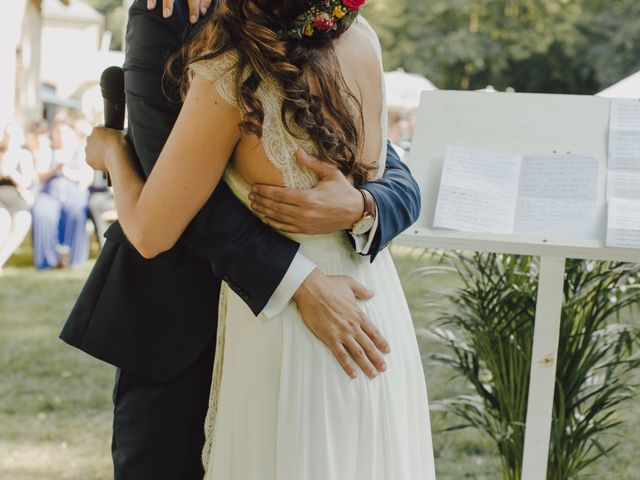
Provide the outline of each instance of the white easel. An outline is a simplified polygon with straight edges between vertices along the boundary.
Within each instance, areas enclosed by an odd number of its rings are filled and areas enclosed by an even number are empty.
[[[640,250],[605,248],[606,216],[605,202],[610,99],[589,96],[435,91],[424,93],[417,119],[417,126],[411,153],[410,165],[422,191],[423,207],[419,221],[399,238],[398,242],[410,246],[540,256],[541,260],[526,424],[522,480],[545,480],[548,460],[563,291],[565,263],[567,258],[621,261],[640,263]],[[446,146],[468,147],[513,154],[586,153],[597,154],[601,161],[598,199],[601,239],[585,240],[570,240],[558,238],[517,237],[508,235],[476,234],[432,229],[433,220]]]

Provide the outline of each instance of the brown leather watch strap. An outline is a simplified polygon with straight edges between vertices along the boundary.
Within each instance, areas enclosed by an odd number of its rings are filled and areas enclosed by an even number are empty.
[[[359,189],[364,199],[364,207],[363,218],[369,216],[375,216],[375,201],[371,193],[365,189]]]

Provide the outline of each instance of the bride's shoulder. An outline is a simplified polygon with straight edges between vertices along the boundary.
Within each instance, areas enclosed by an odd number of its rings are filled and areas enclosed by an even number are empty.
[[[368,41],[374,48],[377,54],[381,54],[381,46],[379,38],[376,32],[369,22],[361,15],[359,15],[354,23],[352,30],[356,33],[364,40]]]
[[[205,53],[189,65],[189,69],[191,76],[197,74],[209,80],[218,81],[223,77],[237,74],[237,67],[239,59],[238,53],[234,50],[228,50],[223,53],[215,54],[213,52]]]
[[[236,86],[238,82],[238,74],[239,54],[234,50],[228,50],[219,54],[205,53],[198,59],[189,65],[189,73],[191,80],[196,74],[201,77],[214,83],[218,91],[225,101],[233,105],[237,105],[236,92]]]
[[[366,20],[360,15],[349,30],[339,38],[336,47],[336,52],[342,63],[347,64],[364,75],[375,74],[382,68],[382,53],[379,40],[374,30]]]

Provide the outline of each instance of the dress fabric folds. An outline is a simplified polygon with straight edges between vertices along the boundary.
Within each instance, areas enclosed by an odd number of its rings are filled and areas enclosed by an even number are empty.
[[[370,381],[361,371],[355,380],[349,379],[332,354],[309,330],[293,302],[276,318],[255,317],[244,301],[224,284],[221,298],[218,347],[207,431],[208,441],[203,460],[207,471],[206,480],[435,480],[426,382],[412,320],[399,279],[388,250],[382,252],[374,263],[355,253],[344,234],[292,237],[301,244],[300,252],[316,263],[319,269],[329,275],[348,275],[377,293],[372,300],[361,303],[362,308],[389,342],[393,351],[386,357],[389,370]],[[230,168],[224,178],[239,198],[247,198],[249,188]]]

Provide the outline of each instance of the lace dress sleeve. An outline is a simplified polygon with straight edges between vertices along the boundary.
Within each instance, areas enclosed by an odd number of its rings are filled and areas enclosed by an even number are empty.
[[[238,83],[238,57],[235,52],[229,51],[210,59],[201,60],[193,63],[189,66],[189,73],[191,80],[196,74],[212,82],[213,82],[220,96],[229,104],[237,108],[239,105],[236,92],[236,87]]]

